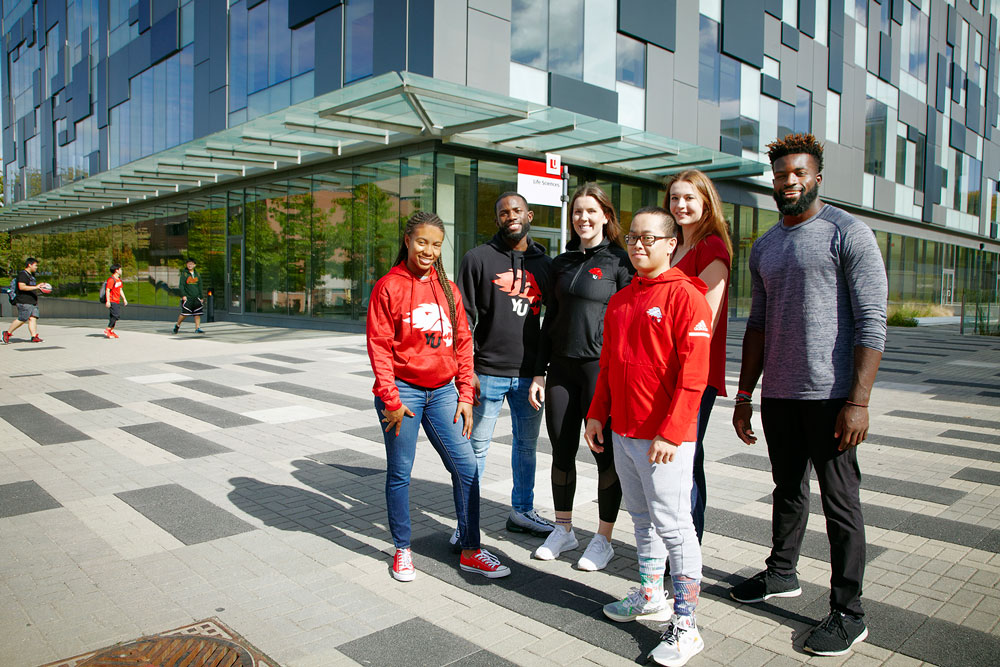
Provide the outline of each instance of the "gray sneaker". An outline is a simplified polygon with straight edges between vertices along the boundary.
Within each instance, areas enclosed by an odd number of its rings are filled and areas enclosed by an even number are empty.
[[[525,513],[520,513],[512,509],[506,523],[506,529],[511,532],[520,533],[528,533],[536,537],[544,537],[551,533],[554,528],[553,524],[539,516],[535,510],[531,510]]]
[[[609,618],[617,622],[627,622],[642,618],[665,621],[672,617],[672,600],[663,595],[657,600],[649,600],[645,599],[642,589],[637,587],[631,589],[628,595],[622,600],[608,604],[603,607],[604,614]]]

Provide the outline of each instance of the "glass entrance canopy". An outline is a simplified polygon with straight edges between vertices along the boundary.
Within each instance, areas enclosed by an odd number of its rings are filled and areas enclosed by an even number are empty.
[[[74,228],[78,223],[101,224],[101,219],[127,221],[132,210],[137,219],[150,217],[150,206],[164,208],[163,214],[171,214],[170,202],[178,192],[198,197],[198,191],[219,184],[345,157],[432,140],[520,157],[543,160],[546,152],[561,154],[563,163],[656,182],[677,171],[696,167],[716,179],[763,174],[769,168],[761,163],[580,114],[405,72],[391,72],[311,99],[242,124],[49,191],[0,209],[0,230],[8,231],[39,227]]]

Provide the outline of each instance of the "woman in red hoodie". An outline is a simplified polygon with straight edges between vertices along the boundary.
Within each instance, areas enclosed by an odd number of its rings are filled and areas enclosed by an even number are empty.
[[[438,215],[419,211],[408,220],[394,267],[376,283],[371,296],[367,321],[367,346],[375,378],[375,406],[383,424],[387,459],[386,498],[390,530],[396,549],[392,573],[398,581],[413,581],[415,574],[410,545],[409,484],[416,448],[416,440],[421,426],[451,475],[460,537],[460,569],[494,578],[510,575],[510,569],[479,545],[479,473],[469,437],[472,428],[473,376],[473,343],[457,287],[447,277],[440,258],[445,228]]]

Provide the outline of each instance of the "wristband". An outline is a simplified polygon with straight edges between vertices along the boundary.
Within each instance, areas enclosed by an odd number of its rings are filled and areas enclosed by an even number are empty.
[[[869,407],[867,404],[862,404],[854,402],[848,400],[844,402],[848,405],[866,409]]]
[[[752,402],[752,395],[749,391],[738,391],[734,399],[737,404],[742,403],[748,403]]]

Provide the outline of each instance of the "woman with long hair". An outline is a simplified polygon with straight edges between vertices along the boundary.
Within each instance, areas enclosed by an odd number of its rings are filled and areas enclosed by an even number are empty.
[[[569,204],[572,217],[571,239],[565,252],[553,261],[554,293],[547,303],[535,376],[529,390],[529,401],[540,409],[544,391],[546,425],[553,451],[551,480],[557,526],[533,555],[536,559],[551,560],[580,546],[572,526],[573,503],[576,487],[576,454],[579,448],[581,427],[593,397],[599,371],[599,359],[602,347],[604,314],[610,297],[631,282],[634,270],[623,246],[617,215],[606,193],[594,183],[587,183],[576,190]],[[593,571],[604,569],[614,554],[611,538],[622,497],[622,490],[615,471],[613,450],[609,443],[602,453],[594,453],[598,470],[599,527],[577,564],[578,570]],[[605,443],[611,442],[610,426],[606,426]]]
[[[672,265],[692,277],[699,277],[708,287],[706,298],[712,313],[710,366],[707,385],[701,400],[693,473],[694,479],[692,490],[692,514],[699,543],[703,538],[707,490],[704,468],[704,436],[716,396],[726,396],[725,377],[728,296],[732,251],[732,245],[720,198],[710,179],[700,170],[687,170],[673,176],[667,181],[664,208],[668,209],[682,229],[682,238],[673,255]]]
[[[472,427],[473,380],[473,343],[457,287],[448,279],[440,257],[445,234],[443,222],[434,213],[416,212],[407,222],[394,267],[376,283],[371,296],[366,331],[369,358],[376,378],[373,389],[376,410],[383,424],[387,460],[386,499],[390,531],[396,548],[391,575],[399,581],[412,581],[415,575],[410,542],[409,486],[419,430],[421,426],[451,475],[461,546],[460,569],[494,578],[510,575],[510,569],[480,546],[479,515],[480,494],[478,469],[469,437]]]

